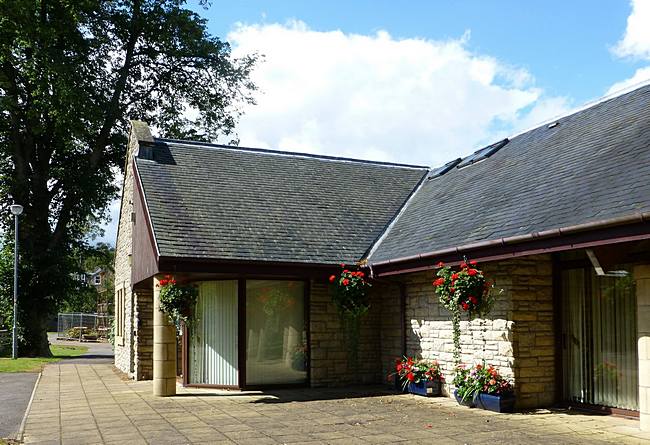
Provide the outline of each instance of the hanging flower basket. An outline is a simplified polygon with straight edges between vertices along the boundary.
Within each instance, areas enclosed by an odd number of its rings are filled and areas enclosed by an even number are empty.
[[[158,286],[160,289],[160,310],[168,315],[177,328],[177,332],[182,332],[181,327],[181,322],[189,327],[193,319],[193,311],[197,301],[198,295],[198,291],[195,286],[188,284],[178,284],[174,278],[170,275],[166,275],[165,278],[160,280]]]
[[[437,277],[432,283],[439,298],[440,304],[452,313],[452,323],[454,350],[454,361],[456,365],[460,365],[460,321],[462,312],[466,312],[472,318],[478,316],[485,316],[492,308],[494,301],[491,292],[492,284],[487,281],[483,273],[477,266],[476,260],[460,263],[459,271],[440,263],[438,265]]]
[[[352,366],[356,366],[358,357],[358,348],[360,332],[360,323],[362,318],[368,313],[370,306],[367,291],[371,286],[364,272],[352,267],[348,267],[344,264],[341,264],[342,272],[337,275],[331,275],[329,278],[332,288],[332,300],[339,313],[348,349],[348,356],[349,362]]]
[[[450,311],[460,309],[472,316],[478,316],[488,313],[493,304],[490,291],[493,285],[486,280],[484,274],[477,266],[476,261],[469,261],[469,264],[465,262],[461,263],[459,270],[455,271],[450,267],[440,263],[438,265],[437,279],[433,282],[441,304]]]

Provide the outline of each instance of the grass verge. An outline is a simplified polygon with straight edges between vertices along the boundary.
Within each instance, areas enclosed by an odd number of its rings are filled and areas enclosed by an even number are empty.
[[[30,358],[26,357],[21,357],[14,360],[10,358],[0,358],[0,372],[39,372],[45,364],[61,361],[67,358],[80,356],[89,349],[84,346],[50,345],[50,349],[54,357],[43,358],[43,357]]]

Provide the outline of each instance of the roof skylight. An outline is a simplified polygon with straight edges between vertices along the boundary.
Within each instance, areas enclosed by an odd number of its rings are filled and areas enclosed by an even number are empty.
[[[490,145],[478,150],[472,154],[462,160],[457,166],[458,169],[465,167],[489,157],[506,145],[510,141],[506,137],[505,139]]]

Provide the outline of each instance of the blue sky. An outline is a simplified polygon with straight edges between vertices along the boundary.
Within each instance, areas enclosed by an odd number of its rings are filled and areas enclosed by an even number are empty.
[[[650,79],[650,0],[549,1],[543,2],[500,1],[368,1],[213,1],[208,9],[200,7],[197,0],[190,0],[189,6],[207,19],[210,32],[231,43],[234,58],[253,53],[264,55],[251,75],[259,89],[254,106],[241,106],[244,113],[237,126],[240,145],[424,165],[435,167],[500,139],[527,130],[599,98]],[[113,221],[107,225],[104,241],[113,242],[119,202],[114,202],[110,209]]]
[[[579,103],[602,96],[612,84],[632,75],[644,63],[637,60],[620,60],[609,51],[622,36],[631,8],[629,3],[621,0],[524,2],[520,1],[414,1],[410,2],[382,1],[214,1],[209,9],[193,8],[208,20],[209,28],[214,35],[226,36],[235,24],[284,23],[291,19],[303,21],[312,29],[320,31],[340,30],[346,33],[371,34],[383,29],[396,38],[408,38],[417,37],[436,40],[460,38],[469,29],[471,36],[468,47],[472,51],[490,55],[515,66],[522,67],[534,74],[537,84],[551,94],[571,97]]]

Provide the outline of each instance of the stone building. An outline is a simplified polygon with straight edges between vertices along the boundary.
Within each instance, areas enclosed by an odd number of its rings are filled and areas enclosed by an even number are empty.
[[[468,258],[476,261],[501,292],[487,319],[461,320],[462,361],[468,365],[483,362],[494,365],[515,384],[518,408],[564,404],[640,416],[642,428],[650,429],[650,86],[644,86],[486,147],[436,169],[424,167],[154,138],[145,123],[133,121],[127,157],[115,263],[116,366],[134,379],[153,379],[156,395],[173,395],[177,384],[237,388],[263,388],[281,385],[323,386],[387,382],[396,358],[405,355],[439,359],[447,376],[453,376],[451,315],[439,305],[432,283],[438,261],[454,266]],[[372,278],[371,307],[361,326],[358,363],[349,363],[344,332],[332,301],[327,276],[340,270],[340,263],[360,265]],[[159,280],[169,273],[178,281],[196,284],[199,294],[192,327],[179,332],[159,309]]]

